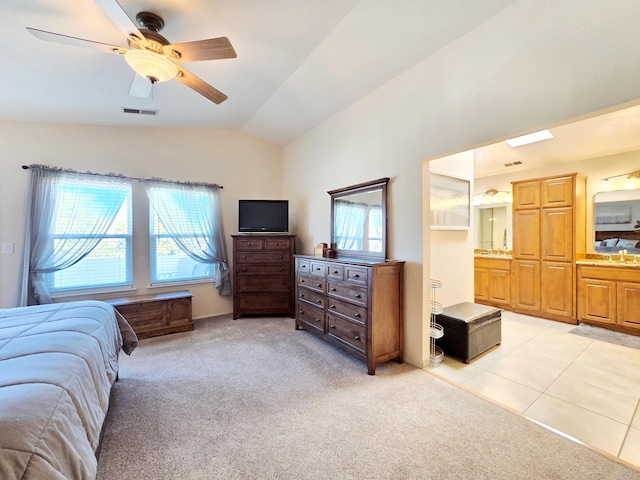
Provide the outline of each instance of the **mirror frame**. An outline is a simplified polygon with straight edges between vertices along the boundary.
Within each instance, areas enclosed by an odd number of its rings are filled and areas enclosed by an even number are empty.
[[[382,226],[382,248],[381,252],[372,252],[364,250],[355,250],[335,249],[336,256],[346,257],[359,257],[386,260],[387,238],[387,186],[390,178],[388,177],[378,179],[333,190],[327,192],[331,197],[331,224],[330,235],[332,247],[335,242],[334,232],[335,210],[334,206],[335,200],[356,194],[366,193],[381,190],[381,201],[382,215],[383,219]]]

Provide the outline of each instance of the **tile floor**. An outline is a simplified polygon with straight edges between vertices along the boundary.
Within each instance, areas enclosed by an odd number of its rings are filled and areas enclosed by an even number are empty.
[[[470,390],[511,408],[538,422],[640,468],[640,350],[594,340],[568,333],[576,326],[508,312],[502,312],[502,344],[475,358],[468,365],[446,356],[440,365],[427,371],[464,386]]]

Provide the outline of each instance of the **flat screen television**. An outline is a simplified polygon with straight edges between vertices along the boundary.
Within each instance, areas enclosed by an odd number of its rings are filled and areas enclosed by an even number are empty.
[[[239,233],[250,233],[265,232],[279,233],[288,232],[288,200],[239,200]]]

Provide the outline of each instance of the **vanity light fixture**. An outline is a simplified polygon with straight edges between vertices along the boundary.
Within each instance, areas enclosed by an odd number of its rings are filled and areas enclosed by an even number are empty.
[[[506,140],[507,144],[512,147],[517,147],[541,141],[554,138],[551,132],[547,129],[540,131]]]
[[[512,195],[510,191],[499,191],[495,189],[490,189],[483,193],[475,194],[473,197],[473,204],[477,206],[478,205],[486,205],[494,203],[498,204],[503,203],[512,203]]]
[[[640,188],[640,170],[630,173],[610,176],[601,180],[600,191],[607,191],[624,189],[629,190]]]

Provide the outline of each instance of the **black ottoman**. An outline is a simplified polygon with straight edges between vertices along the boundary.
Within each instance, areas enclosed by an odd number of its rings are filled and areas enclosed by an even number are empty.
[[[443,326],[444,336],[435,342],[443,349],[444,354],[457,358],[466,363],[490,348],[501,343],[501,310],[493,307],[467,302],[443,308],[443,313],[437,315],[436,322]]]

